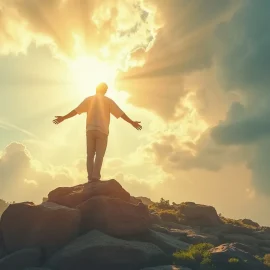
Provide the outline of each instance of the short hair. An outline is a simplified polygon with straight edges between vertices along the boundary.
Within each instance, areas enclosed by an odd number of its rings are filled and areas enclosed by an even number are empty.
[[[108,86],[106,83],[103,82],[101,83],[98,85],[97,84],[96,91],[98,93],[105,94],[107,92]]]

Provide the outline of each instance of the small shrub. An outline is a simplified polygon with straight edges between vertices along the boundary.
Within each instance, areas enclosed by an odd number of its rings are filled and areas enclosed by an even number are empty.
[[[171,210],[163,210],[159,212],[159,215],[162,220],[172,222],[177,222],[178,220],[177,215],[177,211]]]
[[[270,267],[270,254],[266,254],[263,259],[264,259],[264,264],[269,267]]]
[[[238,264],[239,263],[239,259],[237,258],[230,258],[228,261],[229,263],[234,264]]]
[[[259,261],[263,263],[264,262],[264,258],[257,255],[254,257]]]
[[[175,261],[175,263],[180,263],[186,266],[197,268],[201,265],[199,264],[212,266],[211,255],[209,251],[210,249],[214,247],[212,244],[206,243],[201,243],[194,245],[190,246],[188,250],[182,250],[177,252],[173,254],[173,257]]]

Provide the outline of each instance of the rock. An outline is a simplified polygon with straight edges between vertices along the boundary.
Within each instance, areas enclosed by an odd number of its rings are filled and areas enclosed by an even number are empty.
[[[82,236],[77,239],[52,256],[46,264],[49,267],[55,270],[72,270],[76,269],[85,270],[90,270],[112,269],[123,270],[130,269],[128,270],[138,269],[149,266],[155,266],[165,264],[167,261],[167,256],[159,248],[152,244],[133,241],[128,241],[114,238],[98,231],[94,230],[85,235]]]
[[[263,263],[257,260],[254,256],[247,252],[239,248],[240,247],[234,244],[236,243],[228,243],[221,245],[210,250],[212,260],[219,270],[219,266],[225,267],[227,265],[229,266],[228,260],[231,258],[235,258],[239,259],[239,265],[237,269],[254,269],[258,270],[265,269]],[[241,268],[242,266],[243,265],[247,266],[245,268]]]
[[[150,217],[152,225],[153,224],[158,224],[162,222],[162,221],[159,215],[155,213],[150,213]]]
[[[270,254],[270,247],[260,247],[260,250],[265,254]]]
[[[130,203],[137,205],[138,204],[143,202],[135,197],[131,196],[130,197]]]
[[[224,237],[225,241],[230,242],[239,242],[239,243],[255,245],[259,244],[259,240],[254,237],[248,235],[236,234],[225,234]]]
[[[143,270],[193,270],[191,269],[186,267],[178,266],[169,265],[165,265],[163,266],[151,267],[140,269]]]
[[[149,212],[147,207],[141,203],[136,205],[123,201],[120,199],[100,196],[90,199],[77,207],[81,211],[82,217],[82,227],[83,231],[88,231],[93,229],[97,229],[110,235],[116,236],[120,236],[131,235],[141,233],[146,231],[151,225],[150,220]]]
[[[149,232],[145,234],[140,237],[139,238],[140,241],[144,241],[152,243],[157,246],[161,249],[166,253],[171,255],[172,253],[177,251],[178,250],[185,250],[189,248],[190,244],[189,244],[178,239],[172,236],[165,233],[153,231],[154,230],[149,230]]]
[[[212,226],[219,225],[222,223],[214,207],[210,206],[202,205],[189,202],[187,203],[183,203],[179,205],[178,206],[179,212],[181,216],[181,219],[183,219],[185,223],[191,225],[208,226]]]
[[[0,269],[3,270],[23,270],[26,268],[40,266],[41,262],[41,253],[40,249],[35,248],[32,248],[28,249],[23,249],[9,255],[5,257],[0,260]]]
[[[142,203],[148,206],[153,204],[154,202],[150,200],[150,199],[146,197],[141,196],[139,197],[135,197],[140,200],[141,200]]]
[[[2,231],[0,231],[0,259],[4,257],[5,255],[6,257],[6,252],[5,248],[4,241],[2,233]]]
[[[69,208],[52,203],[47,202],[40,205],[35,205],[32,203],[23,203],[11,204],[4,213],[0,223],[6,248],[8,252],[11,252],[25,248],[36,247],[41,247],[50,252],[66,244],[77,236],[79,230],[80,220],[80,214],[79,210]]]
[[[260,225],[257,223],[249,219],[240,219],[239,221],[246,225],[251,226],[256,228],[260,228]]]
[[[72,187],[61,187],[54,190],[49,193],[48,197],[48,201],[53,202],[69,207],[75,207],[81,204],[91,198],[95,196],[106,196],[120,199],[128,202],[130,201],[130,197],[129,193],[125,191],[119,183],[115,180],[110,180],[108,181],[101,181],[90,183],[83,184]]]
[[[191,244],[208,243],[210,243],[216,246],[216,244],[217,246],[220,242],[217,236],[212,235],[208,234],[188,234],[186,237],[186,241]]]

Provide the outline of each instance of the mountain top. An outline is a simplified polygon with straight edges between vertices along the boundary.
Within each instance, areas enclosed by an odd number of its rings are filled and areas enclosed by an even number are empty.
[[[233,220],[218,215],[214,207],[188,202],[177,204],[162,199],[155,203],[144,197],[133,197],[115,180],[109,180],[68,187],[60,187],[50,192],[45,200],[39,205],[29,202],[10,204],[1,217],[0,226],[0,270],[25,270],[34,267],[44,267],[34,269],[61,270],[77,270],[128,269],[132,270],[149,269],[180,269],[184,270],[209,269],[269,269],[270,261],[270,230],[249,219]]]

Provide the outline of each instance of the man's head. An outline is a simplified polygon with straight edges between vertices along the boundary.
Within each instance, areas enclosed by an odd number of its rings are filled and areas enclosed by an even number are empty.
[[[105,95],[107,91],[108,87],[109,86],[105,83],[103,82],[99,84],[96,88],[96,93]]]

